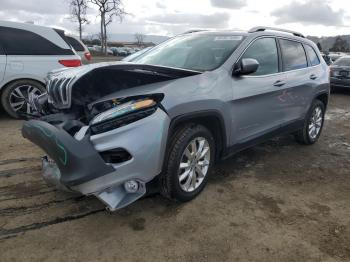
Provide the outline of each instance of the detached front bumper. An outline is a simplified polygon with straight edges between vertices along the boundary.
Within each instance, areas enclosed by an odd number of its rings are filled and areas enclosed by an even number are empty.
[[[43,173],[45,180],[59,188],[78,192],[85,195],[94,195],[107,205],[109,209],[113,211],[128,205],[144,195],[146,191],[145,185],[161,172],[162,165],[170,119],[164,111],[158,109],[154,114],[130,124],[107,132],[92,136],[86,135],[73,137],[61,128],[43,121],[33,120],[27,121],[23,126],[22,135],[43,149],[52,161],[47,158],[43,157]],[[108,163],[102,156],[103,152],[119,149],[127,151],[131,156],[128,160],[118,163]],[[130,186],[136,186],[136,190],[130,190]]]

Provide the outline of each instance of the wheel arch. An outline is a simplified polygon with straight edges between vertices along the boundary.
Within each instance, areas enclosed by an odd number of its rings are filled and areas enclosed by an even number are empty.
[[[323,92],[318,94],[314,97],[314,101],[316,99],[321,101],[324,105],[326,110],[328,104],[329,98],[329,93],[327,92]]]
[[[226,148],[227,138],[224,119],[218,111],[214,110],[204,110],[202,111],[198,111],[190,113],[183,114],[173,118],[170,124],[168,134],[168,139],[167,146],[170,143],[173,136],[180,127],[184,125],[193,123],[194,124],[199,124],[205,126],[212,134],[214,138],[216,146],[216,153],[215,160],[220,159],[224,154]]]
[[[2,91],[4,90],[10,85],[18,81],[28,80],[31,81],[37,82],[39,84],[43,85],[44,88],[45,86],[45,82],[42,80],[38,78],[22,77],[24,78],[16,78],[8,81],[4,83],[3,82],[0,88],[0,93],[4,92]]]

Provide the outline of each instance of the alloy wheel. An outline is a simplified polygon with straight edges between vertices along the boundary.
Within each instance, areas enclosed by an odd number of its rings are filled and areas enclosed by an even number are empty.
[[[319,134],[322,127],[323,121],[323,115],[322,108],[318,106],[314,109],[314,110],[311,116],[311,117],[308,128],[308,132],[311,139],[316,139]]]
[[[15,112],[18,113],[32,114],[35,110],[31,107],[30,100],[34,97],[40,95],[41,95],[42,92],[36,87],[29,85],[23,85],[17,87],[12,91],[10,95],[9,100],[10,105]]]
[[[208,142],[205,138],[201,137],[197,137],[192,140],[186,147],[182,155],[179,168],[179,174],[178,178],[181,189],[187,192],[191,192],[197,189],[202,183],[208,172],[210,161],[210,146]]]

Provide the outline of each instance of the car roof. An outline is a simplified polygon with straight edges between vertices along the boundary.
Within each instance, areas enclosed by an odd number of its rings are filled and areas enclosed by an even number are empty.
[[[61,48],[66,49],[70,49],[70,47],[59,34],[55,30],[55,29],[48,27],[36,25],[28,23],[24,23],[8,21],[0,21],[0,27],[6,27],[24,30],[40,35],[40,36],[45,38]]]
[[[252,29],[248,31],[234,30],[191,30],[184,33],[185,34],[214,34],[235,35],[239,35],[247,37],[255,38],[261,36],[272,36],[291,39],[297,41],[301,42],[306,43],[315,47],[315,43],[310,40],[306,38],[301,34],[297,32],[281,29],[277,29],[267,27],[267,29],[265,30],[253,31],[252,33]],[[257,27],[258,30],[261,27]],[[283,30],[284,31],[279,31],[279,30]]]
[[[15,28],[26,29],[31,30],[35,28],[42,29],[42,30],[49,29],[49,27],[42,26],[33,24],[28,22],[29,23],[18,22],[8,21],[0,20],[0,26],[12,27]],[[50,29],[52,29],[51,27]]]
[[[248,35],[248,32],[244,31],[236,30],[189,30],[182,34],[214,34],[231,35],[241,35],[245,36]]]

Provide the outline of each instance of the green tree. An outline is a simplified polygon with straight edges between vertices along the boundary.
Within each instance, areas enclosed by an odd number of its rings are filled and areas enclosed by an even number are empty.
[[[322,47],[320,41],[319,43],[318,41],[317,46],[320,52],[321,50],[322,52]]]
[[[350,51],[350,47],[347,41],[343,39],[339,36],[337,36],[337,37],[334,44],[333,45],[331,49],[330,47],[330,51],[335,52],[348,52]]]

